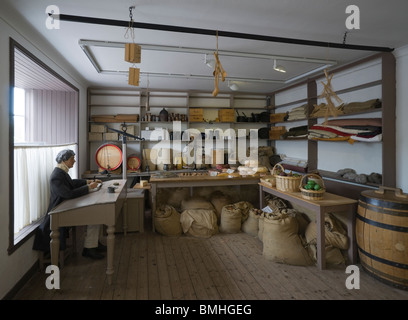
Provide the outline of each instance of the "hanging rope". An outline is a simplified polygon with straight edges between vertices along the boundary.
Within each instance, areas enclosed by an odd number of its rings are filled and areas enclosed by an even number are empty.
[[[223,68],[220,62],[218,55],[218,29],[216,32],[216,52],[214,52],[215,60],[215,64],[214,71],[213,73],[215,82],[215,86],[214,90],[212,94],[215,98],[216,97],[219,91],[218,84],[219,86],[219,78],[221,74],[221,80],[224,82],[227,75],[227,73]]]
[[[325,120],[322,124],[327,124],[328,119],[329,115],[335,117],[339,114],[332,100],[333,97],[338,103],[342,103],[342,101],[333,90],[332,87],[331,82],[333,75],[332,73],[329,77],[327,70],[326,68],[324,71],[326,77],[327,83],[321,82],[322,83],[324,87],[323,91],[319,97],[319,98],[323,98],[327,101],[327,106],[325,114]]]
[[[134,22],[133,17],[133,12],[132,12],[135,7],[136,6],[133,6],[129,7],[129,19],[130,17],[129,25],[126,29],[126,31],[124,37],[125,39],[129,39],[129,35],[132,40],[133,44],[134,42],[134,30],[133,26]]]

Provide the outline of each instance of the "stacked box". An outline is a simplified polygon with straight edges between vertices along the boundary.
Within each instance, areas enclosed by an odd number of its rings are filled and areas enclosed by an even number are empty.
[[[286,132],[286,127],[284,126],[273,126],[275,127],[271,127],[269,133],[269,139],[271,140],[275,140],[280,139],[282,135]]]
[[[89,132],[88,135],[88,141],[103,141],[103,133],[95,132]]]
[[[270,114],[270,122],[273,123],[280,122],[284,122],[284,118],[286,117],[287,113],[276,113],[274,114]]]
[[[95,133],[104,133],[106,132],[106,128],[105,125],[91,124],[90,128],[90,132]]]
[[[104,133],[104,140],[109,141],[116,141],[120,138],[119,137],[118,133],[114,132],[113,133],[109,132],[108,133]]]
[[[220,122],[235,122],[235,120],[234,109],[221,109],[219,110],[218,111],[218,117]]]
[[[203,122],[204,120],[203,113],[204,113],[202,108],[190,108],[189,111],[189,121],[192,122]]]

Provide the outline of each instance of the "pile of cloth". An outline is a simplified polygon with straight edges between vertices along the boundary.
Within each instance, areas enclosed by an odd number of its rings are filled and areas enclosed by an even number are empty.
[[[381,108],[382,104],[381,100],[377,99],[372,99],[362,102],[356,102],[344,103],[335,108],[335,113],[338,115],[351,114],[363,111],[372,109]],[[318,117],[322,117],[326,116],[327,112],[327,104],[322,103],[318,105],[315,105],[310,117],[314,118]]]
[[[296,138],[296,139],[309,137],[308,136],[308,126],[306,125],[302,125],[304,126],[298,126],[290,128],[287,132],[285,132],[282,136],[283,139],[292,139]]]
[[[347,141],[352,144],[356,141],[371,142],[377,142],[382,141],[382,118],[353,118],[355,119],[350,119],[328,120],[326,124],[317,124],[312,126],[308,131],[308,139],[313,140],[336,141]]]
[[[296,120],[306,119],[308,114],[308,104],[305,104],[298,107],[296,107],[289,111],[287,121]]]

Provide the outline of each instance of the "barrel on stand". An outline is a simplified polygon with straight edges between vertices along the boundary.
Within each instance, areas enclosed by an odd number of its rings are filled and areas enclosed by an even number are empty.
[[[123,160],[123,156],[122,151],[120,147],[114,144],[104,144],[98,148],[95,154],[95,159],[100,171],[104,171],[106,170],[114,174],[121,174],[121,165]]]
[[[408,195],[402,193],[401,189],[396,189],[384,187],[380,187],[378,191],[368,190],[361,193],[359,201],[356,223],[356,238],[361,265],[369,274],[386,283],[408,291]]]

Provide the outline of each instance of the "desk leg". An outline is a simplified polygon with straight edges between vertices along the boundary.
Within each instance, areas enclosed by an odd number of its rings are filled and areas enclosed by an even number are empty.
[[[151,186],[151,190],[152,206],[151,218],[152,220],[152,229],[154,233],[155,231],[154,218],[156,210],[156,200],[157,188],[155,183],[154,182]]]
[[[113,226],[108,226],[107,229],[107,268],[106,272],[108,280],[108,285],[112,284],[112,276],[114,272],[113,263],[114,252],[114,248],[115,234],[114,235],[115,227]]]
[[[349,265],[350,264],[356,264],[357,262],[357,250],[356,243],[355,222],[355,217],[357,210],[357,204],[353,204],[350,208],[349,212],[350,216],[347,220],[347,230],[349,238],[348,260]]]
[[[321,210],[320,209],[317,213],[316,217],[317,235],[317,265],[320,270],[322,270],[326,268],[325,250],[325,212]]]
[[[260,209],[264,208],[264,193],[263,188],[260,184],[259,189],[259,207]]]
[[[57,266],[58,266],[59,254],[60,241],[59,239],[60,233],[58,227],[55,229],[51,230],[50,236],[51,238],[50,246],[51,254],[51,264]]]
[[[122,210],[123,220],[123,225],[122,227],[124,232],[124,236],[128,235],[127,234],[128,224],[128,211],[127,198],[124,202]]]

